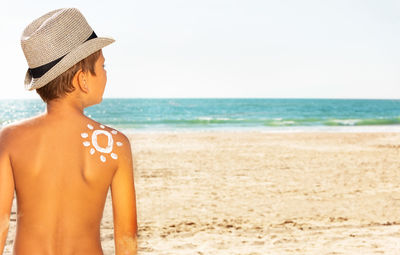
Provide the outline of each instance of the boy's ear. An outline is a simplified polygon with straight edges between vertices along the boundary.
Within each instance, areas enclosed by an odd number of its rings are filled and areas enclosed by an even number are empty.
[[[86,73],[84,72],[80,69],[81,70],[78,70],[74,76],[73,80],[73,84],[75,88],[80,89],[82,92],[87,93],[89,92],[89,88],[88,84],[87,77]]]

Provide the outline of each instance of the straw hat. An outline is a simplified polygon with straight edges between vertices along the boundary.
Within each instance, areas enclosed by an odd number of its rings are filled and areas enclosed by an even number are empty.
[[[98,37],[77,8],[65,8],[55,10],[48,13],[35,20],[25,28],[21,37],[21,46],[27,61],[29,68],[26,74],[25,81],[25,89],[30,90],[37,89],[44,86],[83,59],[106,46],[114,42],[113,38]]]

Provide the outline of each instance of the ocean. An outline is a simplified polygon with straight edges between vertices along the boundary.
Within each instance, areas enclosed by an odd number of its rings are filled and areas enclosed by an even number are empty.
[[[270,132],[323,131],[345,132],[349,131],[364,132],[374,131],[387,132],[400,132],[400,100],[306,99],[247,99],[241,98],[223,99],[121,99],[103,99],[102,103],[85,109],[85,114],[95,120],[118,129],[133,132],[181,131],[228,130],[256,130]],[[0,100],[0,127],[18,120],[34,116],[45,111],[45,104],[39,99],[12,99],[8,100]]]

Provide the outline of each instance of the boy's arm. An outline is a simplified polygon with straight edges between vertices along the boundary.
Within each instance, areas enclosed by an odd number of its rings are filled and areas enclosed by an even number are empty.
[[[5,244],[7,237],[9,226],[9,222],[14,192],[14,181],[12,169],[10,160],[9,155],[7,151],[6,138],[6,131],[3,127],[3,130],[0,130],[0,254],[2,254],[4,249]]]
[[[131,149],[129,140],[123,135],[123,145],[119,154],[119,159],[118,168],[115,173],[111,185],[111,190],[113,211],[114,227],[114,236],[116,255],[137,255],[137,225],[136,202],[132,157]]]

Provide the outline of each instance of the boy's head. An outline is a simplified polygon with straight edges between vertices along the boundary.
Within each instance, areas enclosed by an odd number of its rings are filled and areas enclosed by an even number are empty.
[[[52,11],[42,16],[35,20],[25,28],[21,37],[21,46],[29,66],[25,79],[25,88],[28,90],[36,90],[43,100],[47,102],[50,100],[62,97],[68,93],[73,91],[72,81],[75,74],[80,70],[95,75],[94,65],[101,54],[101,49],[115,41],[111,38],[98,37],[78,9],[72,8],[65,8]]]
[[[72,83],[74,77],[76,73],[80,70],[83,72],[89,72],[93,75],[96,75],[95,70],[95,63],[99,58],[101,53],[101,49],[88,57],[80,61],[65,72],[44,86],[36,89],[36,91],[42,99],[46,103],[51,100],[64,97],[67,93],[74,92],[75,88]]]

